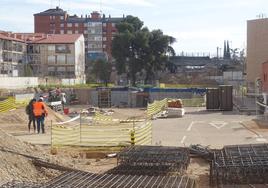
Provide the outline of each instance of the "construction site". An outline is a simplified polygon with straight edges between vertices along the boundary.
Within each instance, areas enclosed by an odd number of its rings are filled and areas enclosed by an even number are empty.
[[[44,93],[38,92],[2,97],[0,103],[0,187],[100,187],[120,187],[130,188],[145,187],[186,188],[233,187],[237,188],[250,187],[260,188],[268,186],[268,142],[268,127],[255,121],[256,116],[241,112],[233,107],[232,86],[219,86],[218,88],[152,89],[137,90],[121,88],[103,88],[73,91],[69,94],[67,89],[64,94],[68,100],[64,105],[53,96],[54,91],[50,91],[48,96]],[[25,112],[25,108],[31,98],[44,97],[48,115],[45,121],[45,134],[37,134],[32,130],[28,131],[28,116]]]

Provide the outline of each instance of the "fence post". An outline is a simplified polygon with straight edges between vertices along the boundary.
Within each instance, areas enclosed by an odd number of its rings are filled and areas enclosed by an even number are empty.
[[[80,139],[79,137],[80,141],[80,145],[81,143],[81,126],[82,122],[81,121],[82,121],[81,116],[82,113],[80,113],[80,134],[79,135]]]
[[[53,124],[51,119],[51,129],[50,127],[51,131],[51,139],[50,137],[51,141],[51,152],[53,148],[53,140],[52,135],[53,137],[53,130],[52,132],[53,129],[52,128]]]
[[[135,144],[135,130],[133,130],[135,129],[131,130],[131,145],[134,146]]]

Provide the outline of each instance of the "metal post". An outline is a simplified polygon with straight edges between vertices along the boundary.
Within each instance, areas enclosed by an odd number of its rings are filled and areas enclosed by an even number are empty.
[[[81,121],[82,121],[81,117],[81,113],[80,112],[80,136],[79,134],[80,138],[80,145],[81,143],[81,126],[82,122]]]
[[[53,135],[52,136],[53,132],[52,130],[54,130],[52,128],[53,124],[51,119],[51,145],[50,143],[51,147],[51,152],[53,148],[53,139],[52,137]]]

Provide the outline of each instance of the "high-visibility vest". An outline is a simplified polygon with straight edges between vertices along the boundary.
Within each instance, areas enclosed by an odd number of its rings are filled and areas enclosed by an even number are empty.
[[[33,104],[33,111],[35,116],[42,116],[43,114],[47,114],[47,112],[45,108],[45,106],[43,102],[38,102],[40,101],[36,102]]]

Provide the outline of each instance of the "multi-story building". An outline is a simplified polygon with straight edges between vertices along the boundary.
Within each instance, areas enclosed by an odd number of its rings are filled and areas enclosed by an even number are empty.
[[[251,83],[255,83],[257,79],[261,79],[262,73],[262,63],[266,62],[268,59],[268,50],[267,52],[268,46],[268,18],[264,18],[260,19],[250,20],[247,23],[247,81]]]
[[[34,76],[43,77],[49,76],[53,77],[62,78],[72,78],[81,80],[83,83],[85,79],[85,67],[84,36],[81,34],[21,34],[27,42],[27,46],[28,62],[32,68]]]
[[[34,23],[35,33],[58,34],[84,34],[85,40],[85,47],[86,57],[87,63],[93,60],[100,58],[106,58],[110,61],[112,59],[111,50],[112,40],[117,31],[116,28],[116,23],[122,21],[124,17],[118,18],[106,17],[97,12],[93,12],[89,15],[79,17],[76,15],[71,16],[67,14],[67,12],[63,10],[58,7],[54,9],[49,9],[40,13],[34,14]]]
[[[25,62],[26,48],[26,44],[22,39],[18,38],[17,37],[16,35],[9,32],[0,32],[0,76],[23,76],[23,63]]]

